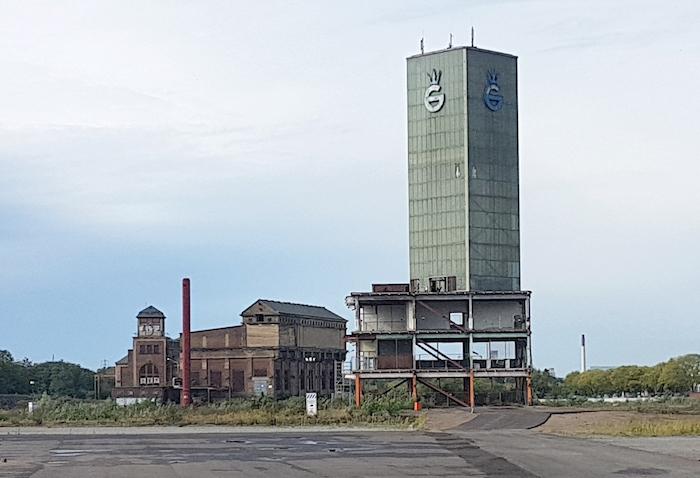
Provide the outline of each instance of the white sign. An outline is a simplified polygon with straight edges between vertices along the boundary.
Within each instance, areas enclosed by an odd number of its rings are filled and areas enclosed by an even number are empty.
[[[306,411],[308,416],[317,416],[317,393],[306,393]]]
[[[428,73],[430,83],[425,92],[424,99],[424,104],[427,110],[432,113],[436,113],[443,107],[445,100],[445,95],[441,91],[440,81],[442,72],[434,69],[433,68],[432,73]]]

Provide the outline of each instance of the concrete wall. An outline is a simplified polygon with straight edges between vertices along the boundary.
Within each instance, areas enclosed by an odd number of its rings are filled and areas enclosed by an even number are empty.
[[[407,60],[409,212],[409,234],[410,278],[420,280],[420,290],[425,290],[429,285],[429,278],[437,276],[456,276],[458,290],[467,290],[466,202],[465,111],[465,50],[455,49],[441,53],[412,57]],[[426,90],[430,85],[429,75],[434,70],[441,74],[439,86],[445,99],[443,107],[437,112],[428,111],[424,103]]]
[[[314,327],[299,327],[297,342],[299,347],[322,348],[331,348],[344,349],[345,347],[344,342],[345,330],[336,328]]]
[[[511,56],[475,49],[467,49],[467,84],[468,100],[467,104],[469,184],[469,252],[470,290],[520,290],[518,137],[517,59]],[[484,96],[490,79],[489,72],[497,76],[498,93],[503,96],[502,107],[494,112],[486,106]]]
[[[466,301],[453,301],[449,302],[435,301],[426,302],[424,301],[416,301],[416,322],[417,330],[441,330],[450,328],[449,319],[451,313],[460,312],[464,314],[468,314],[468,302]]]
[[[473,304],[474,327],[476,330],[485,329],[493,329],[506,328],[511,329],[515,327],[515,317],[518,316],[522,319],[522,324],[521,328],[524,328],[524,323],[525,315],[523,302],[519,301],[507,301],[503,300],[497,301],[481,301],[475,300]]]
[[[395,305],[385,304],[387,305],[380,304],[378,305],[363,305],[361,311],[362,331],[370,332],[371,331],[406,331],[408,326],[406,305],[402,304]]]
[[[193,331],[191,334],[191,344],[192,348],[221,348],[240,347],[245,346],[245,328],[242,326],[231,327],[205,330],[201,331]]]
[[[280,345],[279,336],[279,324],[246,324],[246,339],[248,347],[275,347]]]
[[[409,58],[407,62],[408,116],[409,222],[410,280],[419,280],[419,290],[427,291],[430,277],[456,276],[457,290],[520,290],[517,66],[517,59],[512,56],[471,48],[457,48]],[[431,113],[424,104],[426,90],[430,85],[429,73],[441,71],[440,86],[445,99],[443,108]],[[495,84],[503,98],[500,109],[493,111],[485,105],[486,88]],[[497,77],[489,77],[489,71]]]

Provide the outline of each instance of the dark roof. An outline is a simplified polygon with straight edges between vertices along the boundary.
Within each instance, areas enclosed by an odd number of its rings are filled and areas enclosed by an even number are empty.
[[[117,365],[124,365],[128,364],[128,354],[121,359],[116,362]]]
[[[311,305],[277,301],[265,299],[260,299],[245,310],[242,314],[255,305],[260,303],[272,309],[281,315],[305,317],[310,318],[316,318],[346,322],[346,320],[340,316],[330,311],[324,307]]]
[[[137,318],[153,317],[160,318],[165,318],[165,315],[161,311],[156,308],[152,306],[148,306],[148,307],[144,309],[137,314]]]

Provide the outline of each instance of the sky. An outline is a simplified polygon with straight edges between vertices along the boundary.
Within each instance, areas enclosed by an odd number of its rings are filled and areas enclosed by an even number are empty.
[[[348,292],[369,290],[372,283],[408,281],[408,234],[405,57],[418,53],[421,36],[427,50],[444,49],[452,32],[455,45],[466,45],[473,25],[477,46],[519,56],[519,97],[522,288],[532,291],[533,365],[563,374],[578,368],[580,333],[587,336],[589,366],[652,364],[698,350],[700,201],[698,148],[700,139],[700,4],[693,1],[487,1],[227,2],[130,2],[0,1],[0,348],[35,361],[66,359],[92,369],[124,357],[136,330],[136,313],[150,303],[165,312],[168,334],[179,335],[182,277],[191,277],[193,329],[239,324],[239,313],[260,297],[322,305],[350,319],[344,300]]]

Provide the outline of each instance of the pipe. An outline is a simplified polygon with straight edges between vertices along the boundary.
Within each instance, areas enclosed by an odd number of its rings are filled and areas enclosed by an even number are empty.
[[[188,407],[191,403],[191,380],[190,376],[191,368],[191,353],[190,330],[190,282],[189,278],[184,278],[182,282],[182,309],[183,313],[181,353],[182,359],[182,379],[181,400],[180,402],[182,407]]]

